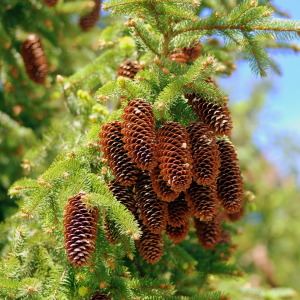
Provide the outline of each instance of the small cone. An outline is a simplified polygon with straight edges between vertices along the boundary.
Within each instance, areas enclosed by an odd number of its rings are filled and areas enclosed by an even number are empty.
[[[110,300],[113,299],[104,293],[99,291],[96,291],[90,299],[91,300]]]
[[[189,230],[189,219],[187,219],[185,223],[177,227],[174,227],[168,224],[166,230],[166,234],[167,234],[169,239],[176,243],[179,243],[184,240],[184,239],[187,235]]]
[[[79,24],[83,31],[87,31],[95,26],[100,16],[101,2],[103,1],[99,0],[94,0],[94,4],[95,4],[92,10],[87,14],[81,17],[79,21]]]
[[[43,0],[43,2],[44,2],[46,6],[53,7],[57,4],[58,0]]]
[[[81,200],[86,194],[85,192],[81,192],[76,195],[68,199],[68,203],[65,208],[66,212],[64,216],[65,221],[64,222],[65,232],[64,230],[65,240],[65,248],[67,252],[68,259],[73,266],[80,267],[87,265],[90,258],[95,249],[96,237],[97,233],[98,211],[95,207],[93,210],[87,208],[86,204]]]
[[[133,185],[136,181],[138,177],[139,170],[136,164],[132,163],[131,159],[129,158],[125,149],[124,148],[123,136],[121,132],[121,121],[113,121],[106,124],[102,126],[102,130],[99,134],[100,139],[99,142],[101,146],[100,150],[104,152],[103,157],[107,159],[107,162],[116,177],[116,179],[121,185],[125,186],[129,186]]]
[[[234,214],[239,212],[242,208],[243,192],[243,180],[239,166],[239,162],[237,156],[234,146],[228,141],[222,139],[218,139],[217,143],[219,148],[221,161],[221,166],[219,170],[219,174],[217,180],[217,191],[218,197],[226,213],[230,214]]]
[[[142,70],[142,66],[135,60],[131,59],[127,59],[118,67],[117,72],[117,77],[121,76],[124,77],[131,79],[134,79],[135,75]]]
[[[25,66],[26,72],[31,79],[35,82],[40,84],[44,84],[48,73],[48,65],[46,57],[39,37],[35,34],[30,34],[24,42],[23,41],[21,52],[22,56]]]
[[[221,220],[221,216],[218,212],[211,221],[205,222],[199,220],[195,218],[194,221],[195,226],[196,230],[196,233],[200,243],[204,249],[211,249],[215,247],[219,242],[221,238],[222,231]]]
[[[239,221],[245,214],[245,210],[244,205],[239,212],[232,214],[227,214],[228,219],[233,222]]]
[[[168,203],[168,210],[167,208],[168,216],[168,224],[173,227],[178,227],[183,225],[186,224],[191,214],[190,208],[185,200],[185,196],[182,192],[179,197],[174,201],[170,203]]]
[[[229,136],[231,132],[232,128],[232,122],[229,109],[226,103],[223,103],[223,105],[217,104],[210,102],[206,101],[203,97],[198,95],[194,93],[184,95],[188,100],[188,102],[192,107],[201,121],[213,132],[218,135],[225,135]]]
[[[197,41],[193,46],[189,47],[179,48],[170,55],[169,60],[178,62],[183,63],[191,62],[195,60],[201,55],[202,49],[202,45],[200,41]]]
[[[118,233],[115,222],[111,221],[108,216],[106,216],[104,222],[105,235],[108,241],[112,244],[117,244],[118,242]]]

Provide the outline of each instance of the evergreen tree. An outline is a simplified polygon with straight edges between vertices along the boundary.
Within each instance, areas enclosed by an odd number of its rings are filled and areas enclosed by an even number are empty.
[[[232,121],[227,103],[229,98],[218,86],[215,80],[217,76],[229,76],[234,70],[237,59],[247,59],[253,72],[265,77],[269,68],[278,69],[265,50],[270,47],[293,48],[287,41],[299,37],[299,22],[273,18],[273,9],[266,5],[270,1],[236,1],[146,0],[110,0],[103,3],[102,10],[110,10],[115,17],[100,34],[100,49],[97,58],[73,75],[61,69],[55,88],[67,105],[57,135],[49,134],[33,148],[26,163],[35,166],[30,178],[19,179],[10,189],[10,195],[18,198],[19,211],[2,225],[2,239],[11,241],[3,246],[0,273],[0,296],[7,299],[229,299],[227,294],[213,290],[209,283],[211,275],[243,276],[243,272],[233,263],[228,261],[234,247],[230,237],[238,231],[230,222],[242,216],[247,206],[247,195],[243,196],[243,184],[236,151],[231,141]],[[23,49],[24,67],[32,81],[45,83],[46,73],[45,53],[37,36],[29,36]],[[98,15],[101,1],[95,1],[92,11],[78,22],[83,30],[89,29]],[[54,13],[76,10],[83,3],[70,1],[63,4],[59,1]],[[54,7],[57,1],[45,1],[46,7],[37,11],[46,12]],[[50,159],[48,148],[58,155],[48,168],[46,161]],[[16,0],[13,7],[17,10],[21,2]],[[44,69],[39,66],[40,56],[44,62]],[[209,11],[209,17],[202,17],[205,12]],[[50,144],[47,136],[53,136]]]

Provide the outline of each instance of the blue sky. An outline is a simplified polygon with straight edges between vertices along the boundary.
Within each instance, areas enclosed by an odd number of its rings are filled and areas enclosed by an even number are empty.
[[[288,135],[293,136],[297,136],[298,144],[300,149],[300,84],[299,80],[300,64],[300,54],[294,54],[288,51],[285,53],[271,53],[272,57],[279,63],[283,75],[279,76],[271,73],[266,80],[271,80],[274,87],[268,96],[266,105],[260,115],[260,122],[254,138],[255,143],[262,149],[268,159],[280,166],[284,166],[284,164],[287,159],[283,154],[282,147],[284,144],[282,137]],[[257,77],[251,72],[247,63],[242,63],[238,65],[238,69],[234,75],[228,82],[222,80],[221,83],[228,91],[233,101],[245,100],[250,94],[252,89],[256,83],[263,79]],[[293,19],[300,21],[300,0],[274,0],[273,3],[291,15]],[[300,152],[297,154],[293,153],[292,157],[288,159],[293,162],[295,169],[297,169],[299,177],[300,171]],[[300,44],[300,39],[294,42]],[[281,168],[286,172],[286,168]]]

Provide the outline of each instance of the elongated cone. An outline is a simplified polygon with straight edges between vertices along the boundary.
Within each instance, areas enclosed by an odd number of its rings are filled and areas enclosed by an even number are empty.
[[[104,222],[105,235],[108,241],[112,244],[117,244],[118,240],[118,234],[115,222],[111,221],[109,217],[107,216],[106,215]]]
[[[67,252],[68,259],[73,266],[80,267],[87,265],[90,258],[95,249],[96,238],[97,232],[98,212],[97,208],[89,209],[82,199],[87,194],[84,192],[79,192],[78,194],[68,199],[68,203],[65,208],[66,212],[64,216],[65,221],[64,222],[65,232],[64,230],[65,240],[65,248]]]
[[[96,291],[90,299],[91,300],[111,300],[112,298],[108,296],[108,295],[102,292],[98,291]]]
[[[103,157],[107,159],[108,164],[112,170],[114,175],[116,176],[116,180],[123,186],[128,186],[133,185],[136,181],[138,177],[139,170],[136,164],[132,163],[131,159],[129,158],[125,149],[124,150],[123,136],[121,132],[121,121],[113,121],[106,124],[102,126],[102,130],[99,134],[100,139],[99,142],[102,147],[100,148],[104,153]]]
[[[138,207],[140,215],[139,217],[142,221],[145,227],[150,231],[154,233],[159,234],[166,228],[167,216],[167,203],[160,200],[157,196],[153,189],[150,177],[145,171],[139,178],[135,188],[136,194],[136,200]]]
[[[149,263],[153,264],[158,262],[161,258],[163,254],[163,246],[162,235],[151,232],[147,227],[143,226],[141,228],[143,232],[139,240],[135,241],[139,252],[145,260]]]
[[[217,140],[215,136],[212,136],[213,132],[209,130],[207,126],[202,123],[192,122],[187,128],[191,142],[192,155],[193,159],[193,176],[195,181],[200,185],[211,185],[215,183],[217,176],[219,172],[220,162],[218,146],[216,143]]]
[[[222,105],[211,102],[206,101],[203,97],[194,93],[184,95],[188,100],[188,102],[192,107],[201,121],[213,132],[218,135],[230,135],[232,128],[232,122],[229,109],[226,103]]]
[[[171,189],[171,188],[167,183],[167,182],[163,180],[163,176],[160,174],[160,170],[158,166],[155,169],[151,171],[150,176],[151,176],[152,186],[157,195],[162,201],[171,202],[173,201],[179,196],[180,192],[175,191]]]
[[[168,224],[173,227],[178,227],[183,225],[187,223],[187,221],[191,215],[191,211],[186,201],[185,200],[185,194],[181,193],[179,197],[174,201],[170,203],[168,203]]]
[[[156,144],[155,121],[152,109],[152,105],[146,100],[140,98],[136,98],[129,102],[128,104],[124,109],[122,128],[124,147],[128,152],[128,156],[131,158],[132,162],[137,164],[140,169],[149,171],[154,169],[157,164],[156,151]]]
[[[239,166],[239,162],[237,156],[234,146],[228,141],[222,139],[218,139],[217,143],[219,148],[221,161],[221,166],[219,170],[219,174],[217,180],[217,191],[218,197],[226,213],[230,214],[234,214],[238,212],[242,209],[243,191],[243,180]]]
[[[94,6],[92,10],[88,13],[80,18],[79,23],[79,24],[82,29],[82,30],[87,31],[95,26],[98,21],[99,17],[100,17],[100,13],[102,0],[94,0]]]
[[[185,223],[180,225],[181,226],[174,227],[168,224],[166,230],[166,234],[167,234],[169,239],[176,243],[179,243],[184,240],[184,239],[187,235],[189,230],[189,219],[187,219]]]
[[[194,221],[195,226],[196,230],[196,233],[200,243],[204,249],[211,249],[215,247],[219,242],[221,238],[222,230],[221,221],[221,217],[219,213],[214,216],[214,218],[210,221],[206,222],[200,221],[201,220],[195,218]]]
[[[211,221],[214,216],[216,212],[218,205],[216,189],[216,185],[206,186],[197,185],[194,181],[186,193],[186,200],[191,210],[192,215],[196,218],[202,221]]]
[[[43,0],[43,1],[45,4],[46,5],[50,7],[53,7],[57,4],[58,0]]]
[[[137,205],[135,200],[135,196],[133,190],[133,186],[122,186],[118,181],[114,180],[112,180],[108,185],[110,190],[114,196],[117,200],[117,201],[126,206],[129,211],[131,211],[132,214],[136,216],[137,212]]]
[[[135,75],[142,70],[142,66],[135,60],[131,59],[127,59],[118,67],[117,72],[117,77],[122,76],[130,79],[134,79]]]
[[[44,84],[48,73],[48,65],[47,61],[40,38],[35,34],[30,34],[23,43],[21,51],[22,56],[25,66],[26,72],[31,80],[39,84]]]
[[[186,130],[180,123],[176,122],[169,121],[162,126],[158,131],[157,137],[158,147],[158,155],[159,167],[161,170],[160,174],[164,177],[163,178],[171,188],[173,190],[177,192],[185,191],[188,188],[192,181],[192,158],[190,150],[188,135]]]

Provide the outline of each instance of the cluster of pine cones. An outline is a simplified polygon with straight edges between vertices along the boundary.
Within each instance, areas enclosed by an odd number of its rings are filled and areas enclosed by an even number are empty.
[[[189,232],[189,218],[193,217],[197,235],[202,246],[206,249],[212,249],[220,242],[222,235],[222,222],[226,219],[237,219],[242,213],[243,183],[235,149],[226,136],[230,135],[232,124],[227,104],[220,105],[205,101],[201,96],[192,93],[185,96],[199,118],[199,122],[193,122],[186,128],[178,122],[168,121],[156,131],[156,121],[152,110],[152,106],[147,100],[139,98],[131,100],[125,108],[122,117],[123,121],[115,121],[105,124],[99,134],[101,149],[107,162],[115,177],[109,184],[109,188],[117,200],[128,208],[133,214],[139,223],[143,232],[140,238],[136,243],[140,253],[148,263],[157,263],[163,254],[162,234],[164,230],[169,238],[176,243],[182,241]],[[112,241],[111,226],[107,225],[107,238]]]

